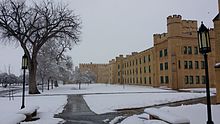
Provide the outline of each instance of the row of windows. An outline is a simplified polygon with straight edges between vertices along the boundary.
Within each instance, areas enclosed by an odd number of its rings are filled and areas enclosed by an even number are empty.
[[[185,79],[185,84],[195,84],[193,83],[197,84],[201,84],[199,83],[205,84],[206,80],[205,78],[207,78],[203,75],[204,76],[200,76],[196,75],[198,76],[191,76],[193,75],[187,76],[189,75],[185,76],[184,81]]]
[[[141,76],[139,81],[138,78],[128,78],[126,79],[125,77],[125,80],[122,80],[126,83],[140,83],[143,84],[141,83],[147,84],[151,84],[152,80],[151,82],[151,77],[144,77],[142,81],[142,77]],[[117,80],[120,81],[120,79]],[[135,79],[136,79],[136,80],[135,81]]]
[[[166,49],[162,50],[160,50],[159,53],[160,58],[161,57],[169,55],[168,54],[168,50]]]
[[[194,67],[195,69],[199,69],[200,67],[198,66],[201,66],[201,69],[204,69],[205,68],[205,64],[204,61],[200,61],[200,65],[199,65],[199,61],[194,61]],[[193,69],[193,61],[184,61],[184,68],[187,69]]]
[[[138,69],[137,67],[135,71],[134,69],[132,70],[128,70],[121,73],[127,75],[133,75],[131,74],[135,75],[133,74],[138,74]],[[144,70],[144,73],[148,73],[146,72],[151,73],[151,66],[148,66],[148,69],[145,65],[143,72]],[[139,68],[139,73],[142,74],[142,68]],[[118,76],[120,76],[120,72],[118,72]]]
[[[142,57],[144,58],[139,58],[139,61],[138,59],[128,62],[124,63],[122,66],[122,67],[126,67],[124,68],[131,66],[129,67],[136,65],[138,65],[138,62],[140,64],[148,62],[152,61],[151,60],[151,56],[149,55],[147,56]],[[120,69],[120,65],[118,65],[118,69]]]
[[[160,76],[160,83],[163,84],[168,84],[169,82],[169,77],[167,76]]]
[[[184,46],[183,53],[186,54],[192,54],[192,46]],[[194,54],[197,55],[198,53],[198,47],[194,47]]]
[[[165,64],[161,63],[160,64],[160,68],[161,72],[163,70],[168,70],[168,62],[163,63]]]

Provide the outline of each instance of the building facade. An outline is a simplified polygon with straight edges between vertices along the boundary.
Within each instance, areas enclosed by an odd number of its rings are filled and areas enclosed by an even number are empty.
[[[216,56],[216,64],[217,62],[215,70],[216,78],[216,92],[217,90],[216,94],[217,92],[216,98],[217,96],[217,103],[220,103],[220,0],[218,0],[219,10],[218,14],[213,20],[214,24],[214,28],[216,39],[216,44],[215,42],[216,48],[215,52]]]
[[[108,65],[110,64],[96,64],[90,63],[88,64],[79,64],[79,66],[80,72],[91,71],[95,74],[96,78],[96,82],[101,83],[107,83],[109,79],[109,72],[108,67],[109,67]]]
[[[173,89],[190,88],[205,87],[205,76],[204,61],[203,56],[199,53],[198,49],[197,28],[197,21],[193,20],[183,20],[180,15],[175,15],[167,17],[167,32],[160,34],[153,34],[154,43],[153,47],[140,52],[134,52],[129,55],[120,55],[114,59],[110,61],[107,66],[108,74],[107,78],[109,83],[125,84],[144,85],[156,87],[165,87]],[[213,29],[210,29],[211,42],[212,48],[212,52],[208,56],[209,63],[210,83],[211,87],[215,87],[215,82],[216,78],[214,64],[215,66],[215,34]]]

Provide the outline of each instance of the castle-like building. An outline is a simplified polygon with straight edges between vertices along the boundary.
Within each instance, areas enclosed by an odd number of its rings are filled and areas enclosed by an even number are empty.
[[[97,82],[102,83],[130,84],[137,85],[144,85],[156,87],[161,87],[161,86],[173,89],[192,88],[205,87],[205,69],[204,58],[199,52],[197,35],[198,25],[196,20],[183,20],[181,15],[167,16],[167,33],[157,34],[153,34],[153,47],[140,52],[133,52],[129,55],[120,55],[114,59],[110,60],[108,64],[80,64],[80,71],[91,70],[96,74],[97,78]],[[215,87],[216,78],[215,71],[216,58],[216,54],[215,50],[216,42],[215,33],[213,29],[210,29],[209,33],[210,33],[212,51],[208,55],[208,63],[209,67],[210,83],[211,87]]]

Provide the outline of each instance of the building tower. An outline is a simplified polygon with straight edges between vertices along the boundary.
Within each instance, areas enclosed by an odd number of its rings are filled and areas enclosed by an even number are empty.
[[[168,44],[169,54],[168,58],[170,61],[169,65],[172,69],[171,68],[169,72],[170,78],[170,87],[174,88],[172,89],[177,89],[179,88],[179,84],[177,72],[178,71],[177,64],[177,57],[179,53],[178,52],[180,48],[178,47],[178,43],[182,42],[181,41],[181,37],[182,25],[182,16],[178,15],[175,15],[167,17],[167,29],[169,41]]]
[[[214,28],[216,39],[216,44],[215,42],[216,46],[215,52],[216,54],[216,61],[218,64],[217,63],[215,69],[216,79],[216,83],[217,99],[217,103],[220,103],[220,75],[219,77],[220,73],[220,0],[218,0],[218,14],[213,20],[214,24]]]

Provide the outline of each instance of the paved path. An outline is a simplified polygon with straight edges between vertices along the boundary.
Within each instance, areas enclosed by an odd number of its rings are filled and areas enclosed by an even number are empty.
[[[102,114],[98,115],[91,111],[84,100],[82,96],[83,95],[68,95],[68,102],[66,106],[64,108],[63,112],[59,114],[58,114],[54,116],[58,118],[62,118],[67,121],[63,124],[104,124],[106,123],[102,121],[108,119],[111,120],[115,117],[120,115],[118,113],[114,113]]]

